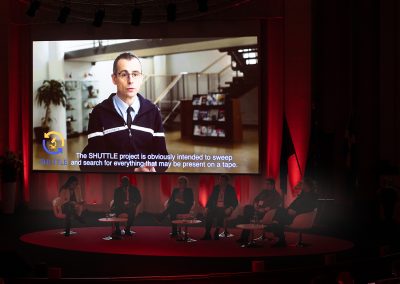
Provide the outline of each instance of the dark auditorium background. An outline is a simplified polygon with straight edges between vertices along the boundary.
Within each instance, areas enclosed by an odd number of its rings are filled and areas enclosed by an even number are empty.
[[[116,22],[106,16],[101,27],[92,26],[92,17],[97,6],[113,3],[113,7],[140,4],[159,13],[168,4],[187,5],[186,0],[150,1],[44,1],[34,17],[28,17],[25,13],[32,1],[26,0],[5,0],[0,3],[0,58],[1,93],[0,98],[0,155],[10,150],[20,155],[23,165],[17,181],[17,197],[14,213],[0,211],[0,283],[116,282],[139,283],[146,281],[180,283],[241,283],[249,281],[271,283],[330,283],[316,280],[332,274],[348,283],[377,283],[396,276],[393,266],[400,261],[400,82],[399,77],[400,3],[394,0],[208,0],[208,11],[180,17],[178,12],[175,21],[161,20],[146,22],[145,9],[142,23],[132,27],[129,16]],[[62,228],[62,222],[53,216],[51,202],[70,173],[36,172],[31,170],[32,142],[32,40],[111,39],[127,38],[202,37],[245,35],[253,28],[258,38],[258,63],[260,70],[259,112],[261,134],[260,141],[260,173],[231,175],[241,205],[249,204],[262,186],[265,177],[270,176],[278,179],[283,166],[282,153],[285,143],[283,133],[288,126],[298,161],[287,161],[289,183],[297,182],[304,176],[309,176],[317,182],[321,198],[318,219],[308,234],[331,237],[351,242],[354,246],[336,254],[319,255],[318,260],[302,255],[272,258],[255,257],[239,261],[236,257],[220,259],[204,258],[201,273],[192,267],[200,263],[194,256],[183,259],[169,258],[169,265],[176,263],[176,271],[172,268],[167,272],[156,267],[165,265],[166,258],[159,256],[130,259],[126,256],[101,256],[102,261],[143,268],[145,275],[122,269],[96,271],[95,265],[98,255],[36,248],[21,241],[20,237],[27,233]],[[132,174],[129,179],[140,188],[144,200],[138,226],[157,225],[151,215],[162,210],[179,174]],[[96,221],[106,209],[120,178],[121,174],[76,173],[89,198],[87,227],[100,225]],[[197,195],[197,207],[200,214],[219,172],[209,174],[186,174]],[[87,2],[87,20],[74,18],[72,13],[65,24],[56,21],[60,5],[74,5],[74,2]],[[396,193],[393,221],[386,220],[382,208],[382,189],[388,179],[392,181]],[[2,179],[0,200],[1,208],[7,207],[4,196],[5,183]],[[258,262],[263,262],[263,270],[254,269]],[[61,278],[52,274],[61,271]],[[63,261],[56,260],[61,254]]]

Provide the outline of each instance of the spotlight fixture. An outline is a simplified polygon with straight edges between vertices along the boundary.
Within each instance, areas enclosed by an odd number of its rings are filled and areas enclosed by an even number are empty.
[[[136,7],[132,10],[131,17],[131,25],[135,26],[139,26],[141,21],[142,14],[142,10]]]
[[[58,19],[58,23],[59,22],[63,24],[65,23],[70,13],[70,8],[66,6],[65,6],[61,8],[59,14],[57,21]]]
[[[96,27],[101,27],[103,22],[103,20],[105,16],[105,10],[103,9],[99,9],[95,12],[93,24]]]
[[[27,15],[31,17],[34,17],[37,11],[40,7],[41,3],[39,0],[32,0],[28,9],[26,12]]]
[[[172,22],[176,20],[176,4],[172,3],[169,3],[167,6],[167,21]]]
[[[198,8],[199,12],[207,12],[208,10],[208,0],[197,0],[198,4]]]

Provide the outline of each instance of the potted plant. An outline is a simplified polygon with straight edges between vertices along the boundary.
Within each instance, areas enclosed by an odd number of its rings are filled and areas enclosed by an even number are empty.
[[[34,129],[36,141],[40,142],[41,138],[43,138],[43,133],[46,133],[49,129],[52,121],[51,112],[51,106],[52,104],[56,106],[61,105],[66,106],[66,100],[67,98],[64,92],[64,83],[56,80],[45,80],[41,86],[37,90],[36,97],[36,101],[39,106],[44,105],[45,109],[45,116],[41,120],[41,127],[35,127]]]
[[[3,213],[9,214],[13,213],[15,208],[16,194],[17,188],[16,184],[19,172],[22,168],[22,160],[14,153],[10,151],[6,151],[4,155],[0,156],[0,175],[2,183],[2,187],[3,191],[2,193],[3,205]]]

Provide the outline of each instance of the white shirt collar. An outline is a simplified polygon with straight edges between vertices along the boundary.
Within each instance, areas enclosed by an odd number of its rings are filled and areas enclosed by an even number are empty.
[[[127,110],[129,106],[128,104],[127,104],[118,97],[118,95],[116,95],[112,97],[113,99],[114,106],[117,111],[124,119],[126,123],[127,120]],[[140,104],[139,99],[137,96],[134,100],[133,104],[131,106],[135,112],[131,113],[132,119],[133,120],[138,113],[140,108]]]

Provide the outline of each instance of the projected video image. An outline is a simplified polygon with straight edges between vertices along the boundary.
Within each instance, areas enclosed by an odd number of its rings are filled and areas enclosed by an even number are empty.
[[[234,37],[230,38],[189,38],[65,41],[33,41],[33,92],[32,96],[33,132],[32,169],[36,171],[126,172],[181,173],[259,173],[259,141],[261,136],[259,121],[259,77],[257,37]]]

